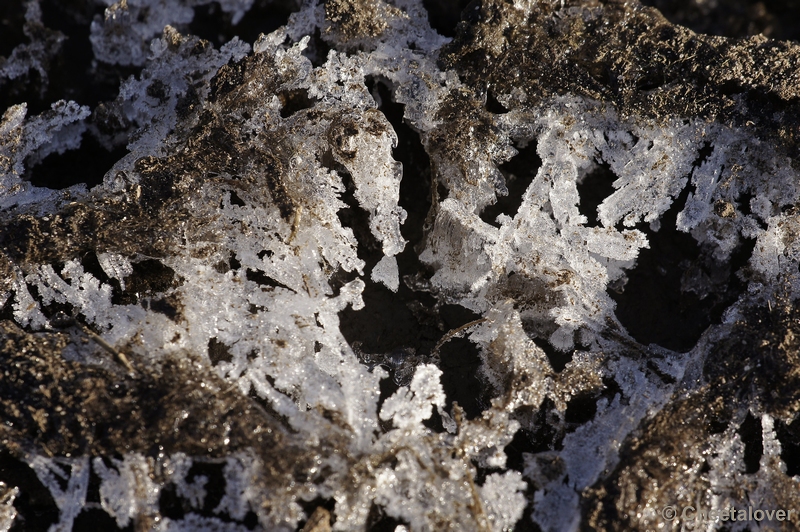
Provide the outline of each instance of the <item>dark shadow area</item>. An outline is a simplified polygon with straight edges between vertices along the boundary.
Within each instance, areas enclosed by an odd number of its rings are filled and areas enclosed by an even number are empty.
[[[670,208],[662,217],[660,230],[656,233],[643,224],[638,228],[646,234],[650,247],[640,251],[635,267],[627,273],[628,282],[621,291],[612,290],[608,293],[616,303],[616,316],[635,340],[645,345],[653,343],[672,350],[684,352],[692,348],[709,325],[719,323],[723,313],[741,294],[746,285],[735,274],[747,261],[752,253],[754,242],[745,240],[733,254],[727,263],[720,264],[713,259],[711,250],[702,250],[691,235],[676,230],[677,215],[683,209],[692,186],[687,186]]]
[[[84,134],[80,147],[76,149],[67,151],[62,154],[53,153],[44,158],[41,162],[32,168],[28,169],[27,177],[33,185],[46,188],[60,190],[83,182],[90,188],[102,183],[105,173],[119,160],[127,153],[127,149],[123,146],[111,151],[104,148],[92,135]]]
[[[360,350],[368,354],[384,354],[396,352],[413,352],[423,358],[429,356],[439,340],[449,331],[476,319],[477,315],[458,305],[441,305],[429,293],[413,290],[403,281],[396,293],[367,278],[363,294],[364,308],[356,312],[350,307],[340,312],[341,331],[350,344],[360,343]],[[409,242],[397,259],[401,279],[429,275],[414,249],[424,240],[426,218],[431,205],[431,191],[430,162],[417,133],[403,122],[403,106],[393,101],[389,87],[381,80],[367,79],[367,86],[398,135],[398,144],[393,153],[394,158],[403,164],[403,177],[400,188],[400,204],[409,214],[400,231]],[[439,351],[440,368],[443,372],[442,381],[449,405],[457,401],[470,419],[480,414],[483,408],[482,392],[484,388],[477,375],[481,363],[477,348],[469,340],[456,338],[444,344]],[[349,206],[338,213],[343,226],[351,228],[359,243],[357,256],[366,262],[365,273],[369,273],[382,256],[381,246],[369,230],[369,215],[358,204],[353,196],[354,186],[349,175],[340,168],[336,168],[347,188],[341,199]],[[395,383],[381,386],[381,400],[396,390]],[[430,424],[437,427],[442,423],[431,420]],[[349,277],[342,275],[342,283]]]
[[[540,407],[535,412],[531,412],[526,415],[522,413],[517,413],[528,418],[527,423],[529,426],[529,430],[528,434],[531,435],[531,450],[526,452],[536,453],[553,450],[560,451],[563,446],[563,440],[564,434],[563,425],[563,421],[557,410],[554,402],[549,397],[545,397]]]
[[[570,425],[572,430],[583,424],[587,423],[593,420],[597,412],[597,403],[598,399],[597,394],[589,392],[584,392],[575,396],[568,402],[564,417],[565,422]]]
[[[228,42],[235,36],[252,45],[261,33],[268,34],[287,23],[290,15],[299,9],[299,2],[294,0],[283,1],[269,0],[256,0],[252,6],[236,25],[233,24],[232,15],[223,11],[217,1],[195,7],[193,20],[189,26],[190,33],[209,41],[217,48]]]
[[[4,449],[0,453],[0,480],[8,486],[14,486],[19,488],[19,494],[13,503],[18,513],[10,530],[14,532],[46,532],[52,524],[58,523],[59,511],[50,493],[39,480],[34,471],[26,464],[14,457]]]
[[[575,351],[574,350],[565,352],[560,351],[551,345],[546,339],[532,338],[533,342],[544,351],[553,370],[557,373],[561,372],[572,359]]]
[[[296,501],[304,511],[306,515],[310,517],[316,509],[320,507],[328,511],[331,516],[331,525],[335,521],[335,517],[333,511],[335,507],[335,499],[325,499],[318,497],[307,502],[301,499]],[[307,520],[303,520],[298,525],[297,530],[300,531],[306,526]]]
[[[246,278],[251,281],[252,281],[269,290],[277,288],[282,288],[294,292],[293,290],[282,283],[268,276],[263,272],[259,270],[253,270],[248,268],[245,272]]]
[[[523,195],[541,167],[542,162],[537,153],[537,145],[536,141],[531,141],[524,147],[517,147],[519,153],[498,167],[505,179],[508,192],[507,196],[499,196],[494,204],[487,206],[480,214],[480,218],[485,222],[496,227],[501,225],[495,221],[498,215],[503,214],[513,218],[518,211],[523,199]]]
[[[800,27],[797,23],[800,18],[800,0],[719,0],[712,2],[700,0],[642,0],[642,4],[658,8],[670,22],[688,27],[694,32],[735,38],[762,34],[770,38],[785,40],[800,40]]]
[[[618,178],[611,170],[609,165],[602,160],[598,160],[598,165],[584,176],[577,184],[580,201],[578,207],[580,213],[588,218],[587,227],[599,227],[600,223],[598,217],[598,208],[603,201],[615,191],[612,183]]]
[[[778,419],[775,424],[775,429],[777,438],[781,444],[781,459],[786,465],[786,475],[792,477],[800,474],[800,422],[796,418],[792,423],[786,424]]]
[[[98,508],[88,508],[82,510],[80,514],[74,519],[72,532],[95,532],[99,531],[108,532],[132,532],[134,529],[133,519],[125,529],[120,529],[117,525],[116,519],[112,517],[102,509]]]
[[[146,259],[132,264],[133,273],[125,278],[126,289],[112,295],[112,303],[116,305],[125,304],[137,304],[143,298],[149,295],[160,292],[179,286],[183,282],[181,278],[176,278],[174,270],[154,259]]]
[[[737,432],[745,446],[744,452],[745,474],[755,474],[760,468],[760,460],[763,453],[763,439],[761,421],[748,412],[747,416]]]
[[[8,58],[16,46],[20,43],[24,42],[25,38],[23,31],[25,9],[23,0],[6,0],[0,3],[0,56]]]
[[[428,12],[429,25],[441,35],[448,37],[454,37],[457,24],[458,24],[462,17],[462,12],[468,5],[475,4],[480,5],[477,2],[468,0],[423,0],[423,5]]]
[[[100,102],[116,99],[122,80],[141,71],[139,67],[123,67],[95,62],[89,36],[90,22],[95,15],[103,17],[104,5],[88,0],[43,0],[41,4],[43,25],[46,29],[42,35],[37,35],[37,39],[44,39],[47,31],[58,31],[66,37],[58,51],[45,66],[48,78],[46,87],[38,72],[30,70],[25,75],[0,85],[0,111],[17,103],[27,102],[29,117],[50,109],[51,104],[62,99],[75,101],[93,108]],[[6,32],[0,25],[0,49],[5,50],[30,41],[22,33],[23,22],[20,18],[20,1],[13,0],[0,7],[0,24],[16,25],[13,30]]]
[[[280,112],[280,116],[283,118],[287,118],[299,111],[313,107],[313,106],[317,100],[310,98],[306,89],[297,89],[295,90],[282,92],[278,95],[282,105]]]
[[[373,504],[370,509],[365,530],[372,532],[394,532],[398,526],[403,525],[408,527],[408,523],[394,518],[386,514],[381,507]]]
[[[217,365],[221,362],[230,362],[233,358],[228,346],[215,338],[210,338],[208,342],[208,355],[213,366]]]

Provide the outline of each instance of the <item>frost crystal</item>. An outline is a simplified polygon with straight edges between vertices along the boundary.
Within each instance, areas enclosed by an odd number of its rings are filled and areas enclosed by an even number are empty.
[[[759,36],[737,39],[696,34],[637,2],[484,2],[467,5],[452,38],[440,36],[442,8],[415,0],[311,0],[280,7],[265,0],[104,0],[98,10],[63,7],[93,52],[88,68],[111,93],[101,101],[53,85],[63,44],[79,37],[49,29],[51,3],[28,0],[15,16],[23,27],[0,66],[0,98],[8,102],[0,120],[0,414],[0,532],[52,515],[47,530],[77,530],[100,511],[121,528],[173,531],[315,530],[514,530],[537,526],[541,531],[678,529],[687,523],[664,521],[664,506],[791,508],[798,505],[797,416],[800,411],[800,239],[798,44]],[[249,42],[232,35],[285,8],[280,27]],[[94,167],[93,145],[113,157],[97,180],[66,178]],[[209,12],[220,16],[212,41],[200,39]],[[42,187],[46,173],[64,174],[63,188]],[[30,510],[30,489],[50,495]]]

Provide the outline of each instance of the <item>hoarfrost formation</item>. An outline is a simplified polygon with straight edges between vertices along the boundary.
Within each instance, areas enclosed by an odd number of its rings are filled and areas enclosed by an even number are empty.
[[[0,120],[0,293],[3,378],[0,382],[0,530],[79,530],[90,516],[137,530],[507,530],[678,530],[687,523],[664,520],[663,507],[798,509],[800,377],[798,151],[800,46],[760,36],[736,39],[696,34],[636,2],[486,1],[467,5],[453,39],[432,30],[425,6],[415,0],[305,0],[280,26],[251,43],[219,34],[217,45],[192,35],[192,25],[202,11],[235,28],[268,2],[183,0],[76,2],[74,19],[87,27],[97,77],[126,73],[113,98],[88,104],[63,99],[31,113],[54,90],[49,76],[68,38],[47,26],[39,0],[27,0],[17,14],[25,36],[0,64],[0,87],[11,104]],[[120,155],[95,184],[82,177],[59,187],[44,179],[40,168],[90,142]],[[28,491],[40,497],[38,518],[23,498]],[[455,369],[472,355],[477,374]],[[793,531],[796,523],[775,521],[771,526]]]

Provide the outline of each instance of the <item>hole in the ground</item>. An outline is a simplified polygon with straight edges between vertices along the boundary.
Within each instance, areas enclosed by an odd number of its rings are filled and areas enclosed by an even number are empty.
[[[430,25],[434,29],[441,35],[448,37],[454,37],[456,33],[456,29],[457,25],[461,19],[462,12],[467,6],[480,8],[480,4],[476,2],[468,0],[423,0],[423,5],[427,11]]]
[[[605,162],[600,160],[597,165],[578,181],[577,187],[580,198],[578,207],[581,214],[587,217],[588,220],[587,227],[598,227],[600,224],[598,217],[598,208],[603,201],[615,191],[612,183],[618,178],[611,170],[609,165]]]
[[[508,190],[507,196],[499,196],[494,204],[487,206],[480,214],[480,218],[485,222],[499,228],[499,224],[495,219],[501,214],[514,218],[521,205],[524,194],[541,166],[542,162],[537,153],[537,145],[536,141],[530,141],[527,145],[518,147],[518,154],[498,167],[505,179]]]
[[[20,491],[19,495],[14,502],[14,506],[18,513],[11,530],[15,532],[19,531],[36,530],[46,531],[59,520],[59,511],[49,491],[40,481],[33,470],[26,464],[14,457],[3,449],[0,453],[0,478],[6,485],[18,487]]]
[[[296,89],[294,90],[282,92],[278,95],[282,106],[280,112],[280,116],[283,118],[287,118],[300,111],[313,107],[317,100],[310,98],[306,89]]]
[[[85,183],[90,188],[102,183],[105,173],[120,159],[128,152],[124,146],[111,151],[106,150],[93,136],[85,134],[79,148],[67,151],[62,154],[53,153],[44,158],[40,163],[28,169],[27,178],[35,186],[59,190],[81,183]]]
[[[737,432],[745,446],[744,452],[745,474],[754,474],[760,469],[760,460],[763,453],[763,445],[761,421],[749,412],[747,416]]]
[[[231,362],[233,357],[227,345],[214,338],[210,338],[208,342],[208,354],[213,366],[215,366],[221,362]]]

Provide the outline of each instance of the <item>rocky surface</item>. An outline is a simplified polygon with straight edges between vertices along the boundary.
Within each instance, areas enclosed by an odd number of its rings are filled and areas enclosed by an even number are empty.
[[[0,338],[0,530],[396,530],[682,530],[698,525],[687,507],[715,514],[703,529],[751,530],[753,521],[732,520],[730,510],[794,511],[794,518],[768,521],[770,529],[795,530],[800,519],[798,402],[800,264],[798,190],[800,51],[790,19],[796,3],[552,1],[483,2],[198,0],[25,1],[0,6]]]

